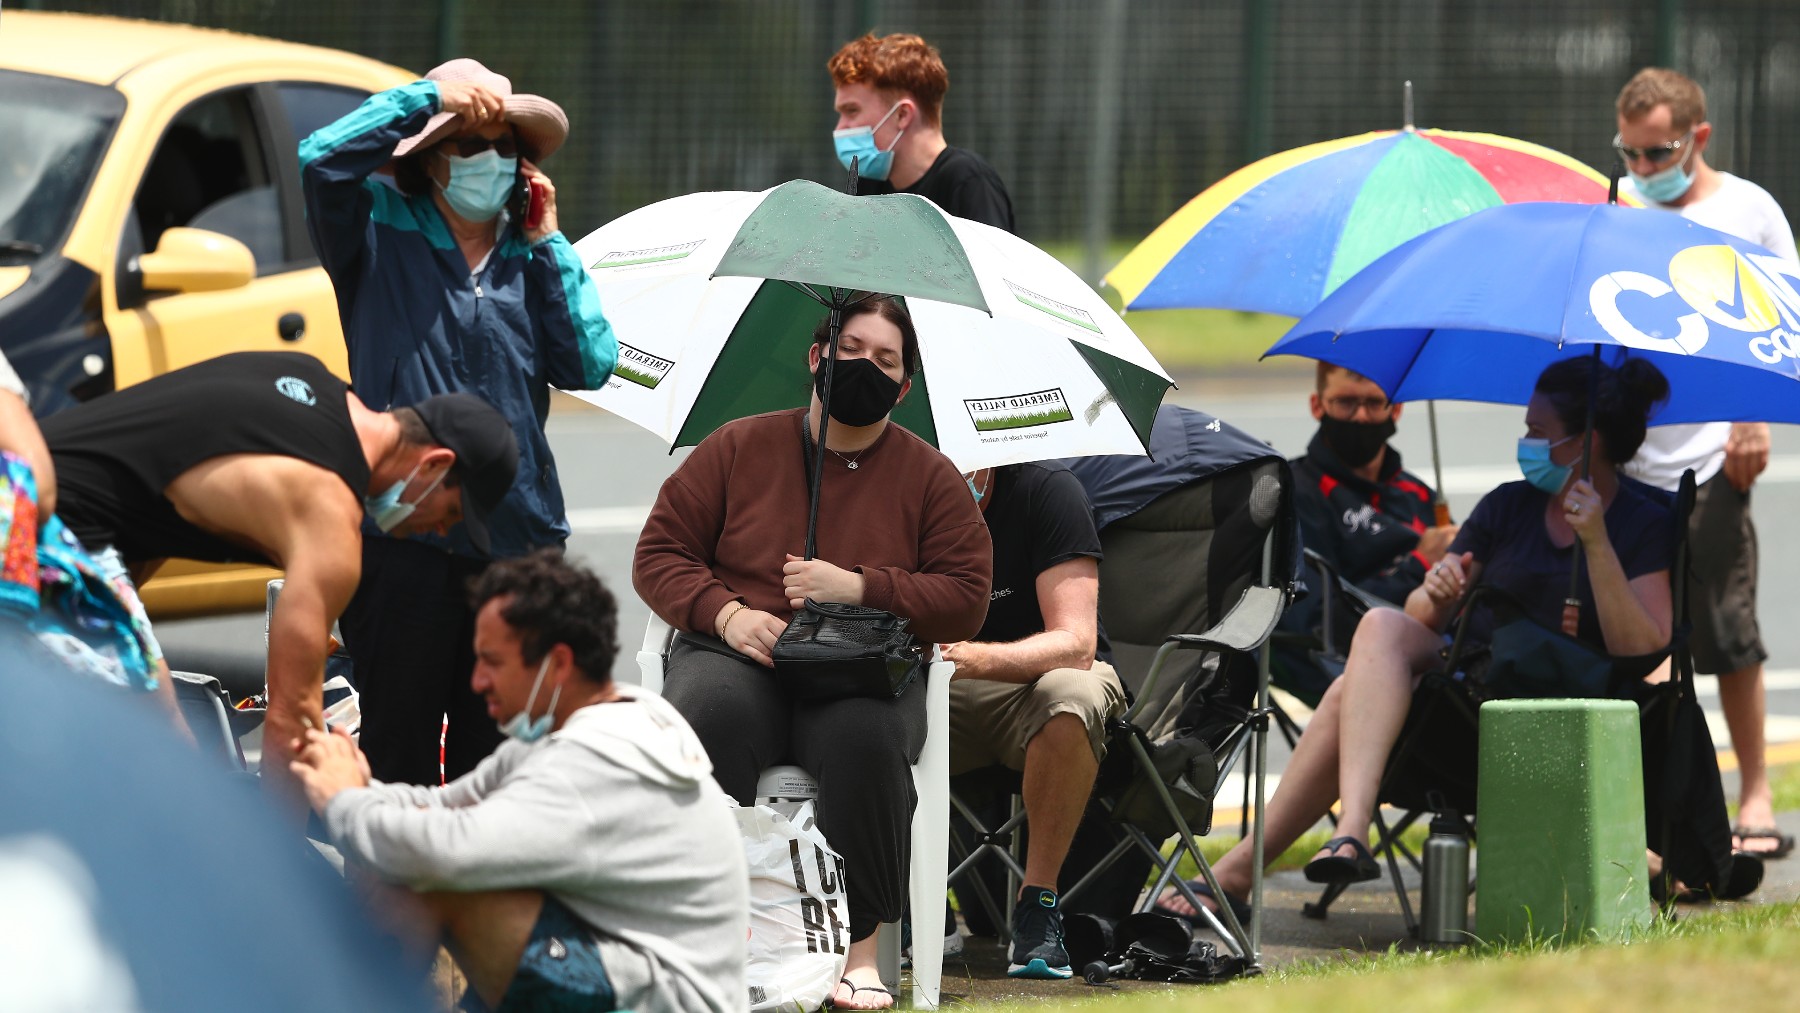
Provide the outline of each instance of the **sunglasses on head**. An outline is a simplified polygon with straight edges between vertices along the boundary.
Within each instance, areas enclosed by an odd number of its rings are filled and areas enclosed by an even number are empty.
[[[1676,157],[1694,133],[1690,131],[1681,138],[1662,145],[1646,148],[1637,148],[1623,144],[1621,135],[1615,135],[1613,146],[1620,157],[1628,162],[1643,159],[1655,164],[1662,164]]]
[[[510,158],[518,156],[518,147],[516,139],[510,132],[495,138],[471,136],[446,140],[440,147],[447,152],[464,158],[473,157],[491,148],[504,158]]]

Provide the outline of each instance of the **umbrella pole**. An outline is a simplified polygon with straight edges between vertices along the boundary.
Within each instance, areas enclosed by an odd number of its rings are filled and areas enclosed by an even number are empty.
[[[1601,367],[1600,347],[1597,343],[1593,348],[1588,388],[1586,419],[1580,470],[1580,479],[1587,482],[1591,477],[1591,457],[1599,371]],[[1585,558],[1577,537],[1572,559],[1569,592],[1564,604],[1563,617],[1563,633],[1576,637],[1582,603],[1578,591],[1579,575]]]
[[[816,531],[820,500],[822,474],[825,462],[827,432],[830,419],[829,411],[842,319],[842,309],[834,291],[834,299],[830,309],[828,351],[819,368],[827,371],[820,395],[821,408],[817,444],[813,451],[809,480],[809,508],[804,555],[805,560],[813,560],[816,550]]]
[[[1434,523],[1441,527],[1450,524],[1451,517],[1446,495],[1442,470],[1437,417],[1435,411],[1435,401],[1427,401],[1427,407],[1435,485],[1434,514]]]

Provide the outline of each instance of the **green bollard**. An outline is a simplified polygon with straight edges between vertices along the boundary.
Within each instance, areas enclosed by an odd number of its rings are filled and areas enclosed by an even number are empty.
[[[1484,942],[1571,942],[1586,938],[1627,939],[1651,924],[1638,707],[1625,701],[1581,699],[1492,700],[1480,708],[1478,865],[1476,936]]]

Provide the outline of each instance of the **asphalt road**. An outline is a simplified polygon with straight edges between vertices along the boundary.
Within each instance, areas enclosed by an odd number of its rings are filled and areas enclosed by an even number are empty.
[[[573,532],[571,553],[592,565],[620,598],[621,653],[614,675],[633,679],[634,658],[649,612],[630,589],[630,559],[638,532],[661,483],[686,451],[671,455],[654,437],[604,412],[560,395],[548,431],[561,469]],[[1755,490],[1755,513],[1760,523],[1762,627],[1770,653],[1769,702],[1771,741],[1800,740],[1800,624],[1793,623],[1790,603],[1800,594],[1800,542],[1783,521],[1800,513],[1800,434],[1792,427],[1776,427],[1772,463]],[[1445,456],[1443,481],[1455,516],[1466,516],[1486,489],[1518,477],[1513,450],[1522,429],[1522,408],[1446,402],[1438,405],[1439,441]],[[1301,453],[1315,428],[1305,408],[1312,373],[1270,370],[1267,375],[1195,380],[1169,395],[1173,401],[1207,410],[1268,441],[1287,456]],[[218,673],[239,693],[259,682],[263,627],[260,615],[159,624],[158,628],[175,668]],[[1395,442],[1409,468],[1433,482],[1426,409],[1421,403],[1405,410]],[[1702,680],[1702,693],[1712,692],[1711,680]]]

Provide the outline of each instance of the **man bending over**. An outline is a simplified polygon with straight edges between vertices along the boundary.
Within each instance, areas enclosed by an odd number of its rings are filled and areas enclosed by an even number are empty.
[[[265,782],[289,790],[286,747],[306,727],[322,728],[321,689],[330,629],[359,583],[361,530],[366,511],[380,530],[407,533],[446,530],[460,519],[476,540],[486,535],[482,519],[511,485],[519,456],[512,431],[500,413],[470,394],[441,395],[389,413],[370,410],[316,359],[294,352],[250,352],[227,355],[179,369],[53,415],[41,424],[56,470],[57,511],[84,546],[112,568],[110,579],[141,582],[166,558],[273,564],[285,570],[286,582],[270,623],[267,678],[269,705],[265,729]],[[173,688],[161,677],[156,688],[170,713],[175,713]]]
[[[597,578],[550,549],[495,563],[479,578],[471,601],[476,611],[474,689],[510,739],[466,776],[438,788],[371,782],[366,761],[349,736],[308,731],[292,768],[347,861],[417,893],[431,935],[445,938],[479,999],[495,1011],[553,1009],[668,1011],[734,1010],[744,1007],[749,898],[739,834],[701,743],[679,714],[659,697],[609,678],[617,649],[615,601]]]

